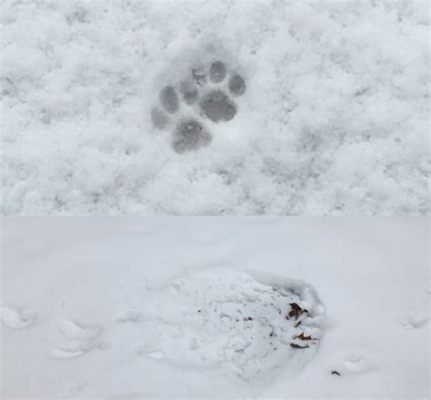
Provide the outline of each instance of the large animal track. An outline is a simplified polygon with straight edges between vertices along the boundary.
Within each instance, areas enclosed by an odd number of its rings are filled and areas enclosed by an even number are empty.
[[[238,111],[238,106],[233,99],[244,94],[246,89],[246,83],[240,74],[229,71],[225,63],[217,60],[207,64],[192,67],[187,75],[175,83],[167,85],[159,93],[158,104],[151,109],[151,119],[155,128],[162,130],[172,129],[172,148],[178,153],[196,150],[209,145],[212,140],[212,135],[204,122],[213,123],[227,122],[233,119]]]
[[[218,270],[205,270],[176,279],[167,286],[151,292],[151,297],[142,306],[139,311],[133,310],[120,318],[121,324],[138,324],[141,328],[141,338],[137,353],[159,361],[169,362],[180,367],[197,368],[208,368],[225,367],[241,378],[247,380],[260,376],[264,376],[271,371],[290,366],[293,373],[313,357],[317,350],[323,334],[324,318],[324,309],[314,290],[308,284],[283,278],[237,271],[217,269]]]

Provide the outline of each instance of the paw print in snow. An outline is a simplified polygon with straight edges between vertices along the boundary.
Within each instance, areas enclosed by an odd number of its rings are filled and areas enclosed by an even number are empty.
[[[216,123],[227,122],[233,119],[238,111],[238,107],[234,99],[244,94],[246,90],[246,84],[242,76],[237,73],[231,73],[223,61],[214,61],[207,65],[202,65],[191,68],[190,74],[178,82],[164,87],[159,93],[159,105],[154,107],[151,111],[151,119],[155,128],[162,130],[169,128],[174,123],[172,147],[178,154],[208,146],[212,140],[212,136],[205,123]]]

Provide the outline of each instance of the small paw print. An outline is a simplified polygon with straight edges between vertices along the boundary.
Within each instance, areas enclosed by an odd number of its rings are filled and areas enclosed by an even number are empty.
[[[172,129],[172,149],[178,153],[183,153],[200,149],[209,145],[212,140],[212,135],[206,125],[213,123],[219,123],[231,121],[238,114],[238,106],[234,99],[244,94],[246,90],[246,82],[240,74],[229,71],[225,63],[217,60],[212,62],[208,65],[200,65],[192,67],[188,76],[184,77],[177,82],[166,86],[159,92],[158,105],[151,109],[151,120],[154,127],[161,130]]]

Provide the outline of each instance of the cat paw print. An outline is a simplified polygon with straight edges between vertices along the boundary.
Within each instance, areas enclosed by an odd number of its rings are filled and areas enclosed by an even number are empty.
[[[178,153],[183,153],[200,149],[209,145],[212,140],[212,135],[208,127],[212,123],[221,123],[231,121],[238,114],[238,106],[235,100],[246,92],[246,82],[240,74],[230,71],[224,62],[216,60],[206,65],[193,66],[189,71],[189,75],[175,83],[165,86],[159,93],[159,104],[151,110],[151,119],[155,128],[162,130],[172,129],[172,148]]]

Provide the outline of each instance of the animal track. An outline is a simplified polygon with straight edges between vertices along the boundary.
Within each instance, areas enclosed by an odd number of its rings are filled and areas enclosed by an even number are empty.
[[[21,309],[21,310],[9,307],[3,306],[0,309],[0,318],[7,327],[14,329],[19,329],[26,328],[34,324],[35,320],[37,319],[37,314],[31,310],[27,309]]]
[[[355,352],[357,351],[344,355],[343,359],[334,364],[335,369],[333,371],[337,372],[339,376],[343,375],[352,374],[359,374],[366,373],[378,369],[378,366],[375,360],[367,354],[362,352]]]
[[[305,283],[261,274],[218,269],[216,270],[205,270],[176,279],[159,290],[151,292],[151,296],[138,312],[133,310],[121,317],[120,322],[135,323],[140,332],[135,354],[147,356],[155,360],[169,362],[178,366],[192,368],[205,368],[226,367],[241,379],[248,380],[258,376],[265,376],[267,372],[290,365],[293,372],[309,361],[316,352],[323,334],[324,320],[324,308],[313,289]]]
[[[74,358],[84,354],[96,348],[103,349],[106,345],[105,343],[96,341],[100,333],[100,328],[96,327],[83,327],[67,319],[58,320],[57,327],[65,342],[61,347],[51,349],[49,354],[51,358],[57,359]]]
[[[238,107],[234,99],[244,94],[246,90],[246,84],[242,76],[237,73],[231,73],[223,61],[216,60],[206,65],[199,65],[191,68],[189,75],[175,83],[165,86],[159,93],[158,99],[159,105],[153,107],[150,114],[152,122],[155,128],[163,130],[168,128],[172,129],[172,147],[178,154],[208,146],[212,140],[212,135],[205,125],[205,120],[214,123],[228,122],[234,118],[238,112]],[[175,127],[171,128],[172,123]]]

